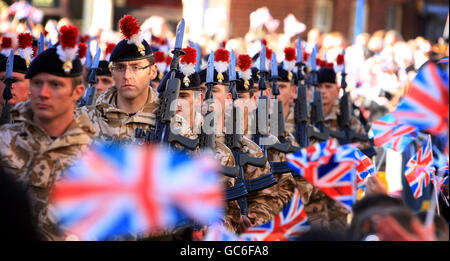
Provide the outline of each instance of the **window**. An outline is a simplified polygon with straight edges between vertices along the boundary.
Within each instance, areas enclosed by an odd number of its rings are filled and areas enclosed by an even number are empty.
[[[402,26],[402,16],[403,14],[402,5],[397,3],[391,3],[388,7],[386,19],[386,29],[389,30],[396,30],[397,32],[401,32]]]
[[[314,27],[319,29],[322,33],[327,33],[331,32],[332,28],[333,10],[333,1],[329,0],[318,0],[316,1],[315,10]]]

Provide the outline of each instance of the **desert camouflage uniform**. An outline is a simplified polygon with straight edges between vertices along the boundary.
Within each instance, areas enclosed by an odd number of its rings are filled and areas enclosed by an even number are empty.
[[[229,229],[235,233],[239,227],[240,215],[239,207],[236,200],[232,201],[227,201],[225,204],[225,210],[224,225]],[[215,142],[215,158],[219,161],[222,166],[227,166],[231,167],[235,166],[235,160],[233,155],[230,149],[222,142],[216,139]],[[176,114],[174,118],[175,123],[173,128],[181,135],[187,137],[191,139],[195,139],[199,136],[195,133],[193,133],[187,121],[180,115]],[[221,180],[225,188],[231,187],[235,185],[235,179],[224,175],[222,175]],[[196,113],[194,120],[194,126],[201,127],[201,121],[202,117],[200,113]],[[178,142],[175,146],[179,148],[183,148]],[[198,152],[200,148],[196,148],[196,152]]]
[[[278,212],[280,212],[285,205],[292,199],[296,185],[295,181],[293,177],[290,173],[286,173],[282,174],[278,174],[274,175],[275,179],[276,179],[277,183],[274,187],[278,192],[278,197],[274,198],[274,202],[272,204],[274,209],[281,207]],[[286,154],[281,152],[269,149],[267,152],[268,162],[279,162],[286,161]],[[276,141],[275,142],[279,143],[279,140],[275,136],[271,135],[269,136]]]
[[[287,131],[289,133],[293,133],[295,130],[295,118],[294,105],[291,105],[289,109],[289,112],[285,119],[285,131]]]
[[[348,228],[348,214],[351,212],[337,202],[327,196],[318,189],[314,187],[314,189],[311,194],[309,203],[305,205],[305,210],[308,216],[309,221],[312,227],[314,227],[325,230],[339,231],[343,231]],[[324,117],[324,125],[333,130],[339,130],[338,116],[340,115],[339,103],[336,101],[330,113]],[[352,116],[351,119],[351,129],[360,134],[366,134],[365,130],[363,126],[356,117]],[[353,140],[353,142],[359,142],[358,149],[364,149],[370,146],[370,142],[360,142],[357,140]],[[310,141],[311,145],[318,141],[311,139]]]
[[[148,89],[149,93],[147,102],[142,109],[133,115],[128,114],[122,110],[117,108],[117,98],[118,92],[116,87],[112,86],[102,93],[100,95],[96,101],[94,106],[86,106],[78,108],[75,112],[77,116],[82,113],[87,114],[92,121],[96,132],[96,139],[106,142],[114,142],[121,141],[122,143],[131,142],[135,136],[135,128],[142,128],[144,132],[151,126],[156,126],[156,113],[158,106],[158,94],[151,88]]]
[[[13,175],[21,182],[27,185],[33,204],[33,213],[37,217],[38,227],[42,235],[44,240],[63,240],[64,238],[58,229],[49,212],[51,208],[48,204],[48,199],[52,184],[62,177],[62,171],[72,164],[82,152],[92,141],[93,136],[95,132],[91,123],[86,115],[82,115],[74,120],[63,134],[59,137],[53,139],[46,134],[45,131],[35,124],[32,119],[32,114],[30,102],[26,102],[17,104],[10,112],[15,119],[15,123],[4,125],[0,128],[0,166]]]
[[[271,220],[280,212],[283,207],[280,203],[278,189],[279,188],[275,185],[268,188],[247,194],[247,198],[248,214],[254,213],[256,214],[255,225],[258,225],[266,223]],[[267,160],[265,166],[262,168],[253,166],[248,164],[244,166],[244,179],[246,180],[260,177],[271,172],[270,166]],[[265,156],[261,148],[251,140],[244,135],[241,141],[242,148],[241,151],[248,154],[252,157],[261,157]],[[216,137],[224,143],[225,136],[222,134]]]
[[[339,130],[339,124],[338,117],[340,114],[339,102],[337,101],[336,101],[332,108],[330,113],[329,114],[324,116],[324,125],[329,127],[332,130]],[[350,128],[359,134],[367,134],[361,122],[353,115],[351,115],[350,126]],[[361,150],[366,149],[370,147],[370,142],[366,141],[367,142],[360,142],[359,140],[355,139],[351,142],[359,143],[358,148]]]

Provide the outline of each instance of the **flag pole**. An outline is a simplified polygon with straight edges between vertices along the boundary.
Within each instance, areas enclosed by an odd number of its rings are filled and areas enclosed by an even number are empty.
[[[429,209],[428,209],[425,221],[425,228],[429,228],[431,225],[434,219],[436,203],[436,200],[431,200],[431,203]],[[435,193],[435,189],[436,190],[434,186],[432,186],[433,193]]]
[[[384,149],[383,147],[383,152],[381,156],[381,158],[377,165],[375,172],[375,173],[379,173],[378,172],[381,166],[385,159],[386,151],[385,147]]]

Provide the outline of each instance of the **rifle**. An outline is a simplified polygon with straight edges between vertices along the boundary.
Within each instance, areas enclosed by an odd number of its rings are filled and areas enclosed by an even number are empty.
[[[311,122],[314,126],[318,128],[319,133],[308,133],[308,136],[313,137],[319,140],[319,141],[323,141],[328,140],[330,136],[335,138],[340,139],[344,138],[344,133],[340,131],[335,131],[324,125],[323,121],[324,121],[323,109],[322,98],[321,93],[317,91],[318,81],[318,72],[316,69],[316,57],[317,47],[315,47],[311,54],[311,67],[312,71],[310,73],[310,81],[314,88],[313,101],[311,104]]]
[[[96,85],[98,82],[98,80],[96,76],[100,59],[101,50],[100,47],[98,47],[93,61],[89,70],[88,76],[88,80],[89,86],[86,92],[85,98],[84,101],[84,106],[89,106],[94,104],[96,95],[97,95],[97,89]]]
[[[271,173],[262,176],[254,179],[245,180],[244,175],[244,166],[247,164],[258,167],[264,167],[266,159],[266,157],[262,157],[258,158],[252,157],[247,153],[242,152],[242,136],[239,132],[237,124],[238,114],[237,108],[235,102],[238,98],[236,90],[236,70],[235,72],[236,61],[234,51],[231,51],[229,74],[230,88],[230,92],[232,95],[233,102],[232,117],[232,134],[225,134],[225,143],[232,151],[236,164],[239,168],[239,172],[236,179],[235,186],[227,188],[227,200],[233,200],[237,199],[241,210],[241,214],[247,216],[248,214],[248,209],[246,197],[247,193],[261,190],[274,185],[276,181]]]
[[[345,63],[342,65],[343,69],[341,73],[341,86],[343,90],[343,95],[339,102],[340,110],[341,114],[338,116],[338,120],[340,128],[344,133],[344,138],[339,139],[339,143],[343,145],[346,144],[351,143],[354,138],[360,141],[370,141],[372,146],[362,151],[369,157],[371,157],[377,154],[374,148],[373,139],[369,139],[368,134],[361,134],[357,133],[352,129],[350,125],[351,121],[353,105],[348,92],[346,89],[347,85],[345,77],[346,77],[345,68]]]
[[[215,129],[214,118],[210,119],[215,113],[211,110],[211,106],[214,102],[212,91],[212,87],[215,85],[214,80],[214,51],[211,51],[208,59],[206,85],[207,89],[205,95],[205,102],[207,107],[207,111],[204,119],[209,119],[209,130],[205,132],[205,120],[203,123],[199,140],[199,145],[201,149],[209,148],[214,150],[215,146],[215,135],[214,131]]]
[[[278,101],[278,96],[280,93],[278,86],[278,78],[279,80],[277,61],[275,52],[272,55],[271,77],[272,85],[272,93],[274,96],[274,101],[273,110],[271,114],[271,119],[277,120],[277,137],[280,142],[270,145],[266,145],[266,149],[269,150],[269,149],[284,153],[288,153],[296,151],[300,148],[294,146],[290,143],[285,141],[285,124],[283,103],[279,99]],[[286,160],[281,162],[269,162],[273,174],[278,174],[291,173],[292,171],[288,164]],[[271,130],[273,126],[271,123]]]
[[[169,144],[176,142],[180,143],[185,149],[194,150],[198,143],[198,139],[190,139],[178,134],[174,134],[171,130],[171,123],[177,109],[171,108],[172,103],[178,98],[179,94],[181,81],[177,78],[175,76],[178,71],[180,56],[185,53],[182,50],[182,46],[185,23],[183,18],[179,24],[177,30],[175,46],[174,50],[172,52],[174,55],[170,65],[170,78],[167,80],[166,85],[161,88],[159,97],[160,101],[159,106],[159,110],[157,116],[157,121],[155,130],[151,131],[150,129],[146,131],[145,138],[146,142],[155,143],[163,142]],[[136,134],[144,132],[136,130]],[[141,138],[140,136],[135,138]]]
[[[3,98],[5,102],[4,106],[2,110],[0,122],[0,125],[11,123],[12,119],[11,120],[10,110],[12,107],[10,103],[9,104],[9,100],[13,98],[12,93],[12,84],[14,81],[12,77],[13,68],[14,64],[14,52],[12,51],[11,50],[10,54],[7,59],[6,66],[6,70],[5,79],[2,81],[5,83],[5,87],[3,91]]]

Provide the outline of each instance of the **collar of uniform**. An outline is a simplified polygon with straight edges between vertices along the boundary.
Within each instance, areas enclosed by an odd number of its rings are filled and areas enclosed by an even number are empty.
[[[116,87],[114,86],[109,88],[99,96],[96,102],[96,108],[108,119],[119,119],[123,117],[127,117],[128,118],[126,123],[139,123],[150,124],[154,125],[156,118],[155,113],[157,105],[157,95],[153,89],[149,87],[149,93],[147,101],[144,105],[143,108],[134,115],[130,117],[128,113],[118,108],[117,107],[117,102],[116,104],[118,92]]]
[[[337,100],[333,105],[330,113],[324,117],[324,121],[336,120],[338,119],[338,115],[340,115],[339,101]]]
[[[39,131],[41,135],[46,137],[51,144],[47,150],[69,146],[76,145],[89,144],[91,141],[91,139],[95,133],[95,130],[91,122],[88,117],[84,113],[74,119],[65,132],[54,140],[40,127],[33,121],[33,113],[31,107],[31,101],[27,101],[19,103],[11,109],[11,114],[14,118],[16,123],[23,122],[26,128],[31,129],[31,128]]]

